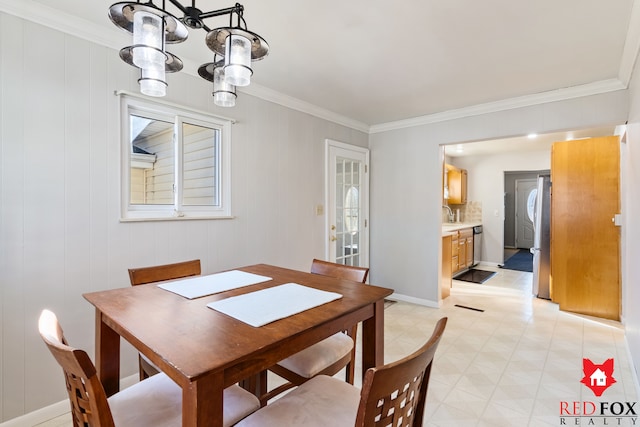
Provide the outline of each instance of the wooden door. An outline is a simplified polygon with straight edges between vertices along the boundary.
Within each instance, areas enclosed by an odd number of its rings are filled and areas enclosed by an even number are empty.
[[[611,220],[620,211],[619,182],[619,137],[613,136],[555,143],[552,147],[551,179],[551,298],[563,310],[616,320],[620,320],[620,230]]]

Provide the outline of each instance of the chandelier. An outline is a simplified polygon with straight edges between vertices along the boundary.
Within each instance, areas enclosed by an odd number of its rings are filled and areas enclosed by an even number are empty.
[[[231,7],[207,12],[203,12],[195,6],[195,0],[191,1],[191,6],[184,6],[176,0],[167,0],[184,14],[181,19],[166,11],[164,0],[160,9],[151,0],[147,3],[133,2],[121,2],[113,4],[109,9],[109,17],[114,24],[133,35],[133,44],[120,50],[119,54],[122,60],[131,65],[140,69],[139,90],[145,95],[159,97],[166,95],[166,73],[177,72],[183,68],[183,63],[179,58],[166,50],[166,45],[183,42],[188,36],[188,27],[192,29],[202,29],[206,31],[205,43],[213,53],[213,62],[203,64],[198,70],[199,76],[213,83],[214,104],[225,107],[235,106],[237,86],[249,86],[252,73],[251,62],[263,59],[268,53],[269,47],[266,41],[256,33],[249,31],[243,17],[244,7],[238,3]],[[215,17],[229,14],[229,26],[211,29],[205,25],[204,19]]]

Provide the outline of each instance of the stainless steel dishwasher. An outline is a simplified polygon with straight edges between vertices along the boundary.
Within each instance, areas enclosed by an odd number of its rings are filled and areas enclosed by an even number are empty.
[[[473,267],[479,264],[481,260],[482,244],[482,235],[483,229],[482,225],[473,227],[474,250],[473,263]]]

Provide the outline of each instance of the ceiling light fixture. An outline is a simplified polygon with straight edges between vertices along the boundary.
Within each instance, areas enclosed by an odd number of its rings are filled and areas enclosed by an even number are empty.
[[[139,81],[141,93],[151,96],[165,96],[166,89],[165,73],[180,71],[183,67],[182,61],[177,57],[166,50],[166,44],[182,43],[188,36],[188,27],[194,29],[203,29],[207,32],[205,43],[214,53],[214,61],[202,65],[197,72],[205,79],[213,82],[214,104],[230,108],[235,105],[236,96],[236,86],[249,86],[252,73],[251,62],[261,60],[268,54],[269,46],[261,36],[248,30],[243,15],[244,7],[238,3],[231,7],[207,12],[203,12],[195,6],[195,0],[191,1],[191,6],[184,6],[176,0],[167,0],[183,13],[183,18],[178,18],[166,10],[166,1],[162,0],[162,9],[154,5],[151,0],[147,3],[133,2],[121,2],[113,4],[109,9],[109,17],[115,25],[133,34],[133,45],[121,49],[120,56],[123,61],[140,69],[141,75]],[[205,25],[204,19],[215,17],[229,14],[229,27],[211,29]],[[235,27],[233,23],[234,13],[236,17]]]

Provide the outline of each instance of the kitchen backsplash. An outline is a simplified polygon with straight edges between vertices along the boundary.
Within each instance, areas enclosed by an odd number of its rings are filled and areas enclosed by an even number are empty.
[[[455,216],[457,208],[460,210],[460,222],[482,222],[482,203],[478,201],[469,201],[464,205],[457,205],[451,204],[450,206]],[[443,214],[442,221],[447,223],[447,215],[448,213],[446,209],[443,209]]]

